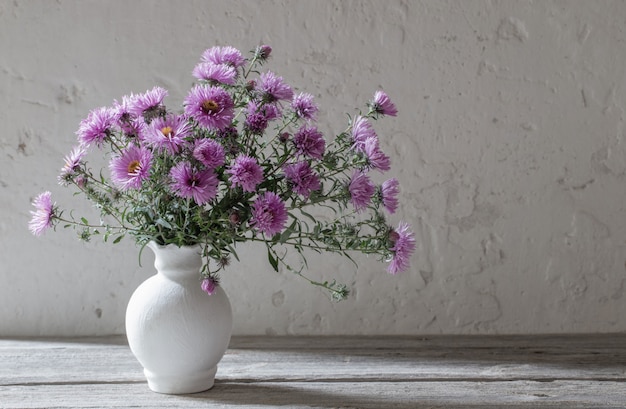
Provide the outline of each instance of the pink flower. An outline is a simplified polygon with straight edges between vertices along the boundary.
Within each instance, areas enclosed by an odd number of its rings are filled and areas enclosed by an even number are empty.
[[[217,65],[224,64],[235,67],[239,67],[245,64],[245,60],[240,51],[233,47],[229,46],[215,46],[204,51],[202,55],[201,60],[205,62],[209,62]]]
[[[226,172],[231,175],[229,179],[233,186],[241,186],[245,192],[253,192],[256,190],[256,186],[264,180],[263,170],[254,158],[246,155],[239,155],[234,161],[231,167]]]
[[[146,148],[133,145],[125,151],[119,156],[113,158],[109,165],[111,173],[111,179],[115,185],[122,190],[135,189],[139,189],[142,185],[143,181],[148,178],[152,162],[152,152]]]
[[[35,208],[35,211],[30,211],[32,217],[29,223],[29,231],[36,236],[41,236],[45,231],[53,226],[54,210],[54,206],[51,200],[51,193],[47,191],[40,194],[34,199],[32,203]]]
[[[84,146],[88,146],[94,143],[99,146],[100,146],[107,136],[111,134],[116,121],[116,110],[106,107],[102,107],[92,110],[89,114],[80,124],[77,132],[79,143]]]
[[[391,169],[390,163],[390,159],[380,148],[378,139],[374,137],[370,137],[365,140],[362,147],[363,152],[366,156],[368,164],[368,168],[372,169],[376,169],[380,171],[387,171]]]
[[[194,142],[193,157],[210,169],[214,169],[225,164],[225,152],[223,146],[218,142],[212,139],[199,139]]]
[[[382,115],[395,116],[397,115],[397,111],[396,107],[384,91],[376,91],[373,99],[369,104],[372,110],[378,114]]]
[[[194,69],[192,74],[195,78],[213,83],[219,83],[231,85],[234,85],[237,73],[235,68],[229,65],[221,64],[216,64],[209,62],[200,62]]]
[[[154,112],[159,111],[162,107],[162,103],[164,99],[168,94],[167,90],[157,86],[156,86],[142,94],[132,95],[128,99],[127,109],[129,113],[137,117],[147,114],[150,118],[154,117]]]
[[[276,75],[272,72],[268,71],[260,75],[259,82],[256,86],[257,90],[261,93],[265,101],[272,102],[279,100],[291,100],[293,96],[293,92],[290,86],[284,83],[283,78]]]
[[[132,139],[137,138],[138,140],[144,132],[144,130],[147,126],[147,124],[143,117],[141,117],[136,119],[120,124],[120,126],[124,133],[126,137]]]
[[[317,159],[321,159],[325,151],[325,141],[322,134],[318,131],[316,127],[302,126],[295,134],[293,140],[296,148],[296,152],[300,155],[311,157]]]
[[[398,201],[397,197],[399,193],[399,183],[395,177],[384,182],[381,187],[381,197],[383,205],[388,212],[392,214],[397,210],[398,205]]]
[[[61,170],[61,172],[58,177],[59,184],[65,184],[70,181],[75,173],[80,167],[81,161],[86,152],[85,148],[82,146],[76,146],[65,158],[65,163]]]
[[[276,119],[280,116],[280,112],[278,108],[275,104],[266,104],[260,105],[254,101],[250,101],[247,107],[247,113],[244,125],[251,132],[255,134],[262,134],[267,127],[270,120]]]
[[[191,134],[191,128],[187,118],[181,115],[169,115],[165,117],[157,117],[148,125],[142,131],[143,141],[147,144],[160,151],[165,151],[173,155],[179,152],[187,137]]]
[[[130,96],[126,95],[122,97],[122,101],[121,103],[116,100],[113,101],[113,109],[116,114],[116,120],[119,122],[126,122],[137,117],[131,113],[131,106],[133,102],[133,98],[135,98],[135,96],[131,94]]]
[[[276,193],[268,191],[258,197],[252,205],[252,217],[249,223],[254,227],[270,237],[282,231],[285,227],[286,222],[288,218],[288,214],[284,203]]]
[[[297,162],[297,163],[284,166],[283,170],[287,179],[293,186],[293,190],[304,197],[305,199],[309,197],[311,191],[319,190],[321,186],[318,175],[315,174],[306,161]]]
[[[185,100],[185,113],[191,116],[201,125],[212,130],[221,130],[229,125],[234,116],[234,104],[229,94],[221,88],[210,86],[195,86],[190,92]]]
[[[359,152],[363,152],[364,146],[365,141],[371,138],[378,138],[372,126],[365,117],[361,116],[357,116],[354,120],[352,126],[351,134],[353,143],[353,149]]]
[[[116,125],[129,137],[133,138],[138,136],[142,127],[145,125],[145,121],[139,121],[139,118],[143,119],[143,117],[138,117],[131,113],[131,104],[133,103],[132,99],[135,96],[123,96],[121,103],[116,100],[114,100],[112,109],[115,111]]]
[[[350,200],[356,211],[361,211],[369,205],[372,197],[375,192],[375,186],[367,175],[361,171],[355,170],[349,182],[348,188],[350,196]]]
[[[295,95],[291,103],[291,106],[295,114],[300,118],[311,120],[315,119],[315,116],[318,111],[318,107],[313,101],[313,95],[306,93],[300,93]]]
[[[408,224],[404,222],[400,222],[397,228],[390,231],[389,236],[389,240],[392,245],[389,250],[393,253],[392,259],[387,269],[390,274],[395,274],[406,271],[409,266],[410,258],[415,249],[415,237]]]
[[[200,171],[194,169],[190,162],[180,162],[170,170],[170,176],[172,180],[171,187],[172,191],[178,196],[186,199],[191,198],[199,205],[203,205],[217,196],[218,179],[212,170],[208,169]]]

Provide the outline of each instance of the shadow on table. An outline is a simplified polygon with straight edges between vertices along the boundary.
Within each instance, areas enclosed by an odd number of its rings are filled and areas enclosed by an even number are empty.
[[[183,399],[205,400],[214,404],[235,405],[245,407],[260,407],[264,406],[289,407],[341,408],[378,409],[390,408],[399,409],[412,409],[420,407],[416,403],[387,396],[377,396],[376,391],[371,391],[369,395],[361,397],[342,393],[321,391],[317,388],[309,388],[305,385],[299,387],[273,384],[269,385],[226,383],[217,383],[210,391],[196,394],[185,395]]]
[[[428,385],[422,385],[417,391],[413,390],[414,386],[406,385],[406,391],[398,393],[398,389],[382,391],[371,388],[353,390],[353,385],[345,384],[346,392],[324,391],[322,385],[308,384],[304,383],[298,386],[274,384],[252,384],[223,382],[216,383],[213,389],[202,393],[176,396],[175,401],[194,401],[193,407],[197,406],[196,402],[202,402],[212,406],[258,408],[271,407],[349,409],[451,409],[459,408],[470,409],[492,409],[505,407],[518,408],[538,408],[537,402],[522,401],[517,397],[495,395],[471,399],[463,395],[442,393],[441,389],[432,388]]]

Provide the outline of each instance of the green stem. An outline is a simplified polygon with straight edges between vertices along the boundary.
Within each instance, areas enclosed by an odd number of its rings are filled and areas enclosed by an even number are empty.
[[[100,228],[104,228],[117,230],[121,232],[125,232],[128,231],[140,233],[145,233],[144,231],[139,229],[122,226],[100,225],[96,225],[80,222],[74,220],[66,219],[62,217],[58,216],[53,216],[53,218],[63,223],[69,224],[71,225],[89,228],[93,228],[95,229]]]

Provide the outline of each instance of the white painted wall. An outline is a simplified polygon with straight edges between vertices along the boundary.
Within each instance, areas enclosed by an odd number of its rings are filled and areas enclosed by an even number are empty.
[[[384,148],[391,156],[403,189],[400,217],[413,223],[419,243],[411,273],[392,278],[376,261],[362,258],[359,270],[340,258],[314,258],[310,274],[336,272],[339,279],[353,284],[354,296],[338,305],[297,277],[272,272],[261,249],[243,247],[244,262],[233,265],[223,284],[233,302],[236,334],[391,334],[601,332],[626,330],[625,308],[626,214],[624,135],[626,96],[626,1],[398,1],[309,1],[21,0],[0,0],[0,229],[0,335],[76,335],[121,333],[126,302],[136,286],[151,273],[152,254],[144,253],[144,268],[137,266],[137,249],[129,244],[112,246],[97,241],[84,245],[71,231],[51,232],[37,240],[26,229],[32,197],[49,188],[60,206],[75,203],[70,192],[56,185],[56,175],[74,141],[78,123],[92,108],[110,104],[113,99],[159,85],[170,89],[169,105],[180,104],[192,81],[190,72],[201,52],[212,45],[232,45],[245,51],[265,42],[275,49],[269,66],[296,87],[314,94],[322,107],[325,127],[339,131],[345,126],[344,114],[363,104],[375,89],[384,88],[399,107],[400,117],[376,124]]]

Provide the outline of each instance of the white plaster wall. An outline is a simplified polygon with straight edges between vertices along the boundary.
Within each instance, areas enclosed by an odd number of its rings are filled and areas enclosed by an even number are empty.
[[[135,287],[152,272],[152,256],[145,252],[141,269],[131,240],[114,247],[95,240],[85,246],[71,231],[50,232],[38,240],[27,231],[31,198],[49,188],[60,206],[75,203],[70,192],[56,185],[56,175],[74,141],[78,123],[92,108],[110,104],[113,99],[159,85],[170,89],[169,106],[179,105],[192,81],[190,72],[201,52],[212,45],[232,45],[246,51],[263,42],[275,48],[269,66],[297,88],[313,93],[324,111],[320,116],[327,130],[342,130],[345,113],[364,103],[376,88],[384,88],[399,107],[400,117],[376,123],[383,147],[391,156],[403,188],[399,216],[413,223],[418,241],[412,272],[392,278],[378,262],[361,257],[358,271],[342,258],[310,258],[311,275],[332,273],[353,286],[354,296],[338,305],[297,277],[272,272],[261,249],[247,246],[239,251],[245,261],[232,267],[222,282],[233,303],[236,334],[391,334],[601,332],[626,330],[625,308],[626,214],[624,135],[626,96],[626,1],[443,1],[309,1],[21,0],[0,0],[0,311],[0,335],[80,335],[122,333],[125,305]]]

